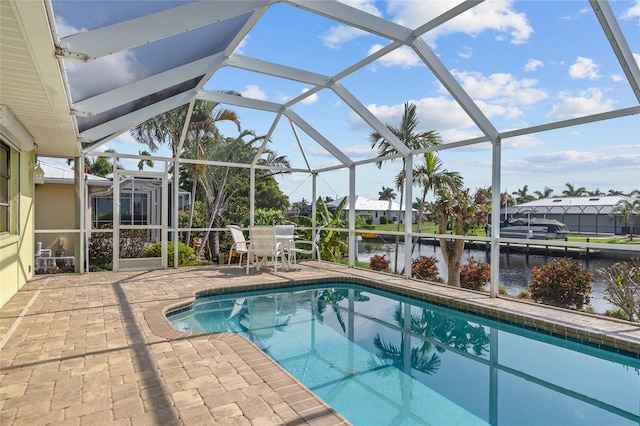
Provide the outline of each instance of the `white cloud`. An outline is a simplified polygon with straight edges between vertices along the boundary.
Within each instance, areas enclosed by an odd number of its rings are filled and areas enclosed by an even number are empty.
[[[250,39],[250,34],[247,34],[241,41],[235,49],[233,53],[238,54],[243,54],[244,52],[244,50],[248,43],[249,37]]]
[[[544,66],[543,62],[539,60],[535,59],[529,59],[527,63],[524,68],[526,72],[531,72],[536,70],[539,68]]]
[[[325,46],[330,48],[335,49],[339,48],[341,44],[347,42],[364,35],[367,35],[368,33],[360,29],[343,25],[336,26],[332,26],[327,32],[320,36],[322,41]]]
[[[465,47],[461,48],[458,54],[458,56],[464,59],[469,59],[473,57],[473,50],[472,48],[468,46],[463,46]]]
[[[137,78],[133,71],[136,61],[135,57],[131,51],[122,51],[96,59],[92,61],[85,62],[70,60],[65,60],[65,67],[69,80],[75,84],[71,84],[73,102],[77,102],[111,89],[125,85],[132,82]],[[77,29],[67,24],[61,17],[56,20],[56,27],[61,37],[85,31],[87,29]],[[101,76],[97,80],[95,76]]]
[[[452,72],[461,82],[463,87],[469,94],[472,98],[476,99],[489,101],[493,103],[503,104],[513,107],[520,105],[532,105],[548,97],[546,91],[534,87],[538,84],[538,80],[526,78],[518,79],[508,73],[496,73],[485,77],[482,73],[474,72],[459,71],[453,70]]]
[[[361,36],[368,35],[369,33],[360,29],[344,25],[331,26],[328,31],[320,36],[320,38],[325,46],[334,49],[339,48],[341,44],[352,40]],[[341,0],[340,2],[378,17],[381,17],[382,15],[375,5],[375,1],[371,0]]]
[[[526,14],[517,12],[513,7],[514,0],[493,0],[479,5],[434,29],[423,36],[428,43],[433,46],[439,36],[454,33],[463,33],[475,36],[485,31],[492,30],[498,32],[497,39],[509,40],[513,44],[520,44],[526,42],[533,32],[533,28],[529,25]],[[449,10],[458,4],[459,0],[441,0],[439,1],[388,1],[386,10],[392,17],[393,21],[410,29],[414,29],[423,24]],[[337,48],[343,43],[369,33],[351,27],[340,25],[332,27],[321,37],[325,45],[331,48]],[[365,0],[351,1],[345,0],[341,2],[377,16],[382,16],[374,1]]]
[[[622,75],[616,74],[612,74],[611,77],[612,81],[617,83],[620,82],[624,81],[624,77]]]
[[[430,130],[434,130],[443,136],[443,142],[445,132],[449,130],[455,130],[460,131],[467,128],[476,128],[473,122],[470,118],[454,100],[443,97],[425,98],[418,100],[409,100],[416,105],[418,125],[418,129],[426,131]],[[381,105],[371,104],[366,107],[385,125],[398,126],[404,111],[404,104],[394,105]],[[352,112],[349,119],[351,124],[354,128],[370,128],[356,114]]]
[[[513,8],[514,0],[495,0],[485,2],[471,9],[431,31],[424,36],[432,46],[440,35],[460,32],[475,36],[485,31],[492,30],[498,32],[498,36],[507,39],[513,44],[520,44],[526,42],[533,32],[524,13],[519,13]],[[445,1],[417,1],[389,2],[388,7],[389,13],[393,14],[395,22],[413,29],[450,9],[460,2],[456,0],[447,0]]]
[[[245,90],[241,92],[241,96],[248,98],[261,100],[265,100],[268,98],[267,97],[265,93],[259,86],[255,85],[246,85]]]
[[[395,67],[408,68],[418,66],[424,64],[411,48],[406,46],[402,46],[378,59],[375,63],[387,67]],[[370,55],[381,49],[383,46],[375,43],[369,50],[368,55]]]
[[[621,17],[621,19],[626,20],[632,20],[636,18],[640,18],[640,0],[636,0],[633,4]]]
[[[552,110],[544,116],[549,120],[562,120],[585,116],[612,110],[614,107],[615,101],[611,99],[605,98],[601,90],[597,88],[591,88],[582,92],[576,96],[572,96],[567,92],[559,92],[560,103],[553,106]]]
[[[569,73],[570,76],[575,79],[591,79],[591,80],[600,78],[601,76],[598,72],[598,66],[592,59],[583,57],[578,57],[575,63],[570,66]]]
[[[376,6],[374,0],[340,0],[340,2],[347,5],[363,11],[378,17],[383,16],[379,10]]]
[[[319,98],[317,93],[315,93],[307,97],[303,100],[300,102],[304,105],[310,105],[318,101]],[[305,88],[303,90],[302,88],[302,93],[306,93],[309,89]]]
[[[550,171],[585,170],[596,168],[600,169],[609,168],[632,167],[640,167],[640,154],[636,153],[608,155],[600,151],[584,151],[569,150],[565,151],[549,152],[527,157],[524,160],[528,163],[546,171]]]
[[[536,135],[524,135],[515,137],[502,140],[502,147],[514,149],[515,148],[527,148],[541,146],[545,143],[539,139],[538,139]]]

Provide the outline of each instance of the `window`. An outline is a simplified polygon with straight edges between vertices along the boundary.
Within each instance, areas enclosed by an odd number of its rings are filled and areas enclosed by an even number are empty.
[[[5,144],[0,142],[0,233],[8,233],[10,230],[10,200],[11,196],[10,179],[10,148]]]

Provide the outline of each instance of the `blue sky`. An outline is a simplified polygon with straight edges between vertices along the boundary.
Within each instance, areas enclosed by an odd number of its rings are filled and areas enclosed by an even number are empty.
[[[500,132],[639,105],[588,1],[523,1],[489,0],[423,36],[426,42]],[[640,188],[640,119],[638,115],[503,140],[501,190],[512,192],[528,184],[530,193],[549,187],[559,196],[567,183],[592,190],[618,189],[627,192]],[[383,123],[398,126],[405,101],[417,105],[419,129],[437,131],[445,144],[480,136],[479,130],[418,57],[409,48],[399,49],[340,81],[352,93]],[[390,41],[284,4],[272,6],[238,47],[236,53],[327,75],[335,75]],[[334,92],[324,90],[291,108],[336,146],[356,161],[373,156],[367,137],[371,131]],[[303,84],[227,68],[218,71],[205,87],[212,90],[235,90],[247,97],[284,103],[309,89]],[[344,2],[413,29],[460,2],[456,1],[358,1]],[[460,172],[471,189],[491,186],[491,146],[483,144],[440,151],[439,156],[446,169]],[[402,163],[397,159],[378,168],[374,165],[357,167],[356,193],[375,199],[383,186],[391,187]],[[612,8],[637,62],[640,62],[640,1],[611,1]],[[296,168],[305,166],[289,122],[283,119],[277,126],[271,147],[281,154],[286,154]],[[334,197],[348,194],[347,171],[338,171],[320,175],[317,195]],[[279,179],[283,191],[293,201],[311,198],[310,179],[305,174],[295,174]],[[336,165],[337,161],[298,128],[298,135],[313,169]],[[265,135],[276,117],[268,113],[233,107],[239,113],[243,127]],[[100,148],[135,154],[146,147],[134,143],[126,134]],[[231,126],[221,125],[224,134],[231,136],[236,132]]]

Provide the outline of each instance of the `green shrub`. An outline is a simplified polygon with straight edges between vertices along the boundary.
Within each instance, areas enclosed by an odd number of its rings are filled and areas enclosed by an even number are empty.
[[[194,249],[182,243],[179,243],[178,250],[178,266],[196,266],[200,264],[196,256]],[[144,252],[145,257],[161,257],[161,243],[155,243]],[[174,243],[171,241],[167,243],[168,267],[174,267]]]
[[[530,299],[531,297],[531,296],[528,290],[522,290],[518,293],[517,297],[520,299]]]
[[[489,263],[479,260],[472,256],[467,263],[461,266],[460,273],[460,283],[462,288],[477,290],[480,290],[486,283],[490,281],[490,267]]]
[[[384,215],[380,217],[379,223],[382,225],[384,225],[388,223],[388,219],[386,215],[385,217]]]
[[[629,317],[628,316],[623,309],[618,308],[616,309],[610,310],[606,310],[605,315],[606,316],[613,318],[625,320],[629,321]]]
[[[388,272],[390,271],[389,262],[386,258],[385,255],[375,255],[370,258],[370,268],[371,270]]]
[[[501,285],[500,284],[498,291],[498,292],[500,295],[504,295],[508,294],[505,287]]]
[[[419,256],[412,261],[412,277],[423,280],[435,280],[438,276],[439,270],[437,264],[437,259],[433,256]]]
[[[112,270],[113,252],[113,236],[111,232],[93,232],[89,241],[89,252],[88,256],[89,266],[89,270],[93,272],[105,270]]]
[[[595,280],[588,270],[584,269],[576,262],[567,258],[556,259],[550,264],[539,267],[532,267],[532,281],[529,286],[532,299],[539,302],[550,305],[564,308],[581,309],[585,304],[589,304],[590,300],[591,283]]]

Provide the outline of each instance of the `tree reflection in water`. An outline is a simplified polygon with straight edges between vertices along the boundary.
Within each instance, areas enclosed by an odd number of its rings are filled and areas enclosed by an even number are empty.
[[[330,289],[332,288],[319,291],[316,297],[316,302],[317,310],[316,315],[318,320],[322,322],[324,321],[323,315],[328,305],[330,305],[343,332],[346,332],[346,327],[342,313],[339,305],[340,301],[347,299],[349,296],[349,289]],[[369,296],[363,295],[361,291],[355,289],[353,299],[356,302],[365,302],[370,300]]]
[[[378,371],[382,375],[396,374],[402,371],[412,377],[412,370],[431,375],[438,371],[441,361],[439,354],[445,352],[447,347],[453,348],[467,352],[471,351],[477,357],[489,352],[490,337],[485,327],[427,309],[422,309],[418,315],[412,309],[407,316],[402,302],[395,308],[393,318],[401,330],[399,345],[384,341],[378,332],[374,339],[374,345],[377,350],[377,358],[372,356],[369,361],[369,367]],[[422,342],[417,346],[410,345],[412,337],[418,339]],[[408,315],[411,326],[405,328],[405,319]],[[396,367],[392,369],[380,368],[386,365]],[[410,364],[406,366],[407,355]]]

